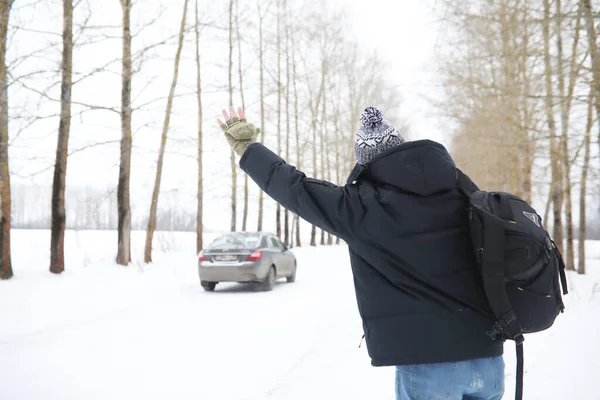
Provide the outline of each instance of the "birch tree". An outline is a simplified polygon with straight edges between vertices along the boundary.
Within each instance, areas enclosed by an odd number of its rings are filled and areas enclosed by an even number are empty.
[[[243,77],[242,48],[242,42],[240,33],[239,10],[239,0],[236,0],[236,14],[235,19],[238,54],[238,66],[239,88],[242,107],[245,111],[246,106],[244,94]],[[243,174],[244,178],[244,191],[243,206],[242,227],[242,231],[247,231],[247,225],[249,202],[249,183],[248,174]]]
[[[228,69],[228,83],[229,105],[233,107],[233,50],[234,46],[233,39],[233,24],[234,0],[229,0],[229,23],[228,27],[229,35],[229,46]],[[235,160],[235,154],[232,149],[230,152],[231,184],[231,225],[230,227],[232,232],[236,232],[237,222],[237,168]]]
[[[60,116],[59,120],[58,137],[52,189],[51,214],[51,239],[50,272],[57,274],[63,272],[65,268],[64,261],[64,238],[66,226],[65,196],[66,174],[71,117],[72,72],[73,60],[73,0],[63,0],[63,9],[62,52],[61,71],[62,75],[61,86]]]
[[[132,142],[132,106],[131,102],[132,80],[132,60],[131,11],[131,0],[120,0],[122,11],[122,63],[121,116],[121,130],[122,134],[121,141],[119,175],[117,192],[118,208],[118,242],[116,262],[121,265],[128,265],[131,260],[131,217],[130,194],[130,185]]]
[[[285,114],[286,122],[285,153],[285,159],[290,160],[290,71],[290,24],[287,15],[288,15],[287,0],[284,0],[283,12],[286,17],[284,26],[285,32],[286,79],[285,94]],[[291,243],[290,232],[289,211],[285,208],[284,215],[284,244],[287,245]]]
[[[10,279],[13,275],[11,256],[11,193],[10,176],[8,152],[9,141],[8,84],[7,63],[6,59],[9,18],[13,0],[0,0],[0,279]]]
[[[281,24],[282,15],[281,10],[281,0],[277,0],[276,25],[276,31],[277,29],[276,38],[277,60],[277,73],[276,77],[277,93],[277,154],[282,155],[282,133],[281,135],[282,127],[281,121],[282,111],[282,91],[283,89],[281,79]],[[281,205],[277,201],[276,208],[276,235],[280,238],[282,237],[281,222]]]
[[[317,158],[317,128],[319,108],[320,102],[323,94],[324,88],[325,65],[323,60],[321,70],[321,81],[318,92],[315,100],[311,94],[309,101],[309,105],[311,113],[312,148],[313,175],[318,177]],[[316,226],[312,224],[310,243],[311,246],[316,246]]]
[[[200,34],[199,23],[198,0],[195,1],[195,18],[194,22],[195,40],[196,83],[196,90],[198,109],[198,135],[197,164],[198,168],[197,189],[197,202],[196,225],[196,250],[198,254],[203,248],[203,191],[204,187],[203,176],[203,126],[202,122],[203,118],[202,97],[201,65],[200,48]]]
[[[587,203],[586,205],[587,190],[588,174],[590,165],[591,143],[591,133],[594,122],[593,111],[594,95],[594,90],[590,86],[590,92],[588,101],[587,120],[584,142],[584,159],[582,169],[580,188],[579,216],[578,247],[578,265],[577,270],[579,274],[586,274],[586,260],[585,241],[587,234],[586,230],[587,226],[587,222],[586,218],[587,214]]]
[[[302,154],[300,146],[299,114],[299,98],[297,86],[298,79],[297,75],[296,58],[296,46],[294,38],[294,35],[290,35],[292,72],[292,85],[294,96],[294,129],[295,135],[296,157],[296,164],[298,169],[302,170]],[[295,240],[297,248],[301,246],[300,219],[298,215],[294,215],[295,230]]]
[[[258,19],[259,39],[258,53],[259,61],[259,67],[260,105],[260,137],[261,143],[264,143],[265,137],[265,109],[264,74],[265,70],[264,61],[264,47],[263,30],[264,20],[268,11],[268,9],[263,13],[262,5],[262,0],[257,0]],[[264,206],[264,194],[261,189],[259,193],[258,216],[258,220],[257,231],[260,232],[263,230]]]
[[[538,64],[541,53],[536,45],[540,32],[534,31],[540,23],[531,20],[532,7],[519,7],[516,1],[491,2],[479,1],[458,4],[449,0],[444,10],[446,23],[455,34],[448,36],[448,42],[439,56],[442,65],[440,74],[447,98],[442,102],[433,101],[434,106],[446,117],[458,125],[453,141],[452,148],[457,163],[483,188],[512,192],[527,200],[531,199],[532,168],[535,155],[537,137],[542,127],[541,101],[537,95],[541,85],[539,68],[531,69],[532,64]]]
[[[321,121],[319,125],[320,167],[321,179],[327,179],[325,157],[326,159],[326,149],[325,142],[327,122],[327,114],[326,110],[327,98],[327,89],[324,88],[323,93],[323,98],[321,106]],[[325,231],[321,228],[320,241],[320,245],[326,245],[325,236]],[[322,78],[323,82],[327,82],[327,68],[325,65],[322,70]],[[324,56],[322,60],[325,60]]]
[[[168,137],[169,126],[175,92],[177,84],[179,72],[179,66],[184,40],[187,12],[188,0],[184,0],[183,11],[183,15],[181,20],[178,40],[178,44],[174,62],[173,76],[168,96],[160,143],[154,187],[153,190],[146,236],[144,255],[144,262],[148,263],[152,262],[152,245],[154,233],[156,226],[156,221],[158,202],[160,190],[165,150]]]
[[[596,116],[600,119],[600,54],[598,54],[597,37],[596,29],[594,23],[594,19],[592,7],[590,0],[581,0],[586,29],[588,40],[590,59],[591,57],[592,81],[591,85],[594,91],[594,104],[596,112]],[[599,124],[598,143],[598,147],[600,152],[600,126]]]
[[[565,71],[563,59],[563,17],[564,13],[561,0],[556,0],[556,32],[558,87],[560,102],[561,130],[560,147],[559,149],[564,177],[564,196],[566,235],[566,266],[568,270],[575,270],[574,251],[574,231],[572,211],[572,184],[570,175],[572,163],[569,154],[569,126],[572,102],[576,83],[579,76],[578,49],[582,6],[578,7],[575,26],[569,65],[567,87],[565,93]]]
[[[553,217],[553,237],[556,242],[559,251],[563,252],[563,228],[562,219],[563,189],[563,175],[562,162],[559,151],[560,151],[559,139],[557,137],[554,106],[554,91],[552,79],[553,75],[553,70],[551,62],[550,45],[550,23],[552,17],[550,11],[550,0],[544,0],[544,18],[542,24],[543,30],[544,63],[546,92],[545,105],[547,116],[547,120],[551,143],[550,150],[552,177],[551,189],[552,193]]]

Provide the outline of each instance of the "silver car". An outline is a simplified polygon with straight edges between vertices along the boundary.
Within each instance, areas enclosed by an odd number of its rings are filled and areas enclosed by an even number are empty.
[[[294,282],[296,277],[297,262],[295,256],[290,250],[292,246],[285,246],[281,240],[274,235],[266,233],[257,233],[234,232],[221,235],[200,252],[198,262],[198,269],[201,285],[207,291],[214,291],[218,282],[259,282],[263,290],[272,290],[277,279],[285,277],[288,282]]]

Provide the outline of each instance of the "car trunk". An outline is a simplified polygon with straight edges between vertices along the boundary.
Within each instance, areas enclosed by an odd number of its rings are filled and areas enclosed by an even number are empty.
[[[247,259],[254,250],[255,249],[208,249],[203,252],[206,261],[213,262],[242,262],[247,260]]]

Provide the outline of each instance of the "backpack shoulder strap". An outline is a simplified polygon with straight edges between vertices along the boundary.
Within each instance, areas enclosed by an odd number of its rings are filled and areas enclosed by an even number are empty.
[[[505,283],[504,255],[505,249],[505,235],[504,220],[492,214],[484,214],[483,242],[484,250],[480,264],[485,292],[492,310],[497,320],[488,335],[493,339],[514,340],[516,344],[517,360],[516,387],[515,400],[523,400],[523,367],[524,363],[523,350],[523,343],[524,339],[520,324],[515,313],[510,304],[506,290]]]
[[[523,343],[524,339],[521,327],[515,313],[510,304],[506,290],[505,283],[504,255],[506,243],[504,223],[503,219],[513,219],[508,200],[508,194],[498,194],[500,202],[499,217],[491,213],[483,212],[483,248],[476,249],[481,256],[480,265],[484,289],[496,321],[492,329],[488,334],[494,340],[504,340],[509,339],[514,340],[516,344],[517,362],[515,400],[523,400],[523,386],[524,364]],[[457,185],[460,191],[469,197],[476,191],[480,190],[474,182],[457,167]]]
[[[489,335],[494,339],[498,338],[515,340],[517,342],[522,340],[522,335],[521,328],[515,313],[512,309],[505,287],[505,234],[506,236],[503,220],[496,216],[491,214],[484,214],[483,243],[482,255],[480,264],[484,289],[493,312],[498,321]]]
[[[478,186],[466,175],[460,169],[456,168],[457,174],[457,186],[465,195],[471,197],[472,193],[479,190]]]

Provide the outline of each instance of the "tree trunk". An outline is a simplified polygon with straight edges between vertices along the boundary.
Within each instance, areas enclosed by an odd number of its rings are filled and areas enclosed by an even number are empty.
[[[320,160],[321,178],[324,180],[329,178],[326,176],[327,170],[325,159],[326,152],[325,145],[325,141],[327,125],[326,105],[327,103],[326,91],[324,89],[323,94],[322,109],[320,129]],[[325,235],[325,231],[321,229],[320,245],[326,245]],[[326,80],[325,76],[323,76],[322,80]]]
[[[317,129],[316,124],[317,126],[317,120],[316,111],[314,111],[312,122],[312,151],[313,155],[312,159],[313,163],[313,174],[316,179],[317,175],[317,151],[316,140],[317,138],[316,133]],[[312,224],[311,229],[310,242],[310,246],[316,246],[316,226]],[[317,110],[318,110],[318,105],[316,106]]]
[[[261,9],[261,0],[257,0],[257,4],[259,16],[259,65],[260,103],[260,130],[261,128],[260,137],[261,143],[264,143],[265,137],[265,113],[264,90],[264,64],[263,31],[263,24],[264,16]],[[261,189],[259,192],[259,203],[257,231],[261,232],[263,228],[264,208],[264,193]]]
[[[545,104],[551,144],[550,149],[552,176],[551,188],[552,192],[553,218],[553,237],[560,252],[563,253],[563,236],[562,213],[563,191],[563,175],[561,166],[560,147],[557,141],[556,128],[553,103],[554,99],[552,77],[552,70],[550,48],[550,31],[549,27],[551,18],[550,13],[550,0],[544,0],[543,42],[544,46],[545,83],[546,89]]]
[[[575,270],[574,249],[574,232],[572,210],[572,187],[570,175],[571,165],[569,154],[569,119],[574,89],[579,73],[579,66],[577,62],[577,51],[579,40],[579,34],[581,15],[581,6],[578,10],[571,55],[569,75],[569,82],[567,92],[565,94],[565,74],[563,66],[562,25],[562,11],[561,0],[556,0],[556,5],[557,15],[556,20],[558,77],[561,117],[561,137],[559,153],[561,154],[561,161],[563,165],[562,171],[564,175],[564,185],[566,228],[566,266],[568,270]]]
[[[157,209],[160,190],[161,181],[164,156],[168,134],[171,113],[175,91],[177,84],[179,69],[179,64],[184,40],[188,0],[184,0],[184,4],[183,15],[181,21],[178,41],[178,45],[174,63],[173,77],[168,96],[161,138],[154,186],[147,229],[144,256],[144,262],[148,263],[152,262],[152,247],[153,237],[156,226]]]
[[[229,105],[233,107],[233,12],[234,0],[230,0],[229,7],[229,51],[228,74]],[[235,154],[233,150],[230,151],[230,164],[232,181],[231,204],[231,225],[230,227],[232,232],[236,232],[237,212],[237,171],[235,159]]]
[[[341,95],[339,86],[338,82],[338,89],[336,95],[337,99],[337,104],[334,104],[333,109],[334,134],[335,146],[335,175],[336,184],[341,185],[341,175],[340,170],[341,166],[340,159],[340,143],[342,139],[342,135],[340,134],[339,119],[339,103]],[[340,238],[336,237],[335,245],[340,244]]]
[[[286,87],[285,91],[286,139],[286,144],[285,157],[287,162],[289,162],[290,156],[290,71],[290,29],[286,19],[285,30],[285,40],[286,62]],[[284,211],[284,242],[286,246],[291,242],[290,235],[289,212],[286,208]],[[287,17],[287,0],[284,0],[283,12]]]
[[[277,12],[276,16],[277,20],[277,32],[276,36],[277,56],[277,153],[280,157],[282,153],[281,119],[282,86],[281,81],[281,34],[280,30],[281,12],[280,8],[281,0],[277,0]],[[280,239],[282,235],[281,222],[281,206],[279,202],[276,203],[276,234]]]
[[[118,249],[116,259],[117,264],[127,266],[131,261],[131,242],[130,238],[131,234],[130,184],[131,157],[132,151],[132,112],[131,99],[132,77],[131,31],[130,26],[131,0],[121,0],[122,12],[122,62],[121,125],[122,135],[121,142],[119,176],[117,192],[118,210]]]
[[[8,110],[8,79],[6,59],[7,41],[7,35],[10,10],[14,0],[0,0],[0,279],[10,279],[13,275],[10,250],[11,246],[11,193],[8,149],[9,141]]]
[[[529,32],[530,22],[528,9],[524,6],[522,17],[523,21],[522,25],[523,33],[521,45],[521,52],[520,74],[517,78],[523,82],[522,105],[523,117],[522,119],[525,130],[522,140],[524,141],[520,151],[523,155],[522,190],[526,201],[531,203],[532,199],[532,173],[535,156],[535,143],[534,139],[530,137],[530,128],[532,125],[531,119],[533,114],[530,109],[531,77],[531,71],[528,69],[527,60],[529,58],[531,33]]]
[[[243,86],[243,75],[241,41],[240,29],[239,20],[239,1],[236,1],[236,14],[235,19],[236,29],[236,33],[238,45],[238,70],[239,78],[240,92],[242,107],[245,111],[245,102]],[[249,187],[248,174],[244,174],[244,199],[243,210],[242,227],[242,231],[247,231],[247,225],[249,202]]]
[[[72,81],[73,29],[73,5],[72,0],[63,0],[63,47],[61,67],[62,74],[61,93],[61,106],[58,137],[52,191],[52,198],[51,207],[52,211],[51,224],[51,248],[50,271],[57,274],[64,272],[64,240],[66,219],[65,210],[65,192],[68,145],[70,130]]]
[[[321,80],[316,98],[316,99],[312,97],[312,93],[309,76],[307,79],[307,84],[309,92],[309,106],[311,113],[312,150],[312,159],[313,175],[316,179],[318,177],[317,158],[317,125],[320,107],[320,102],[323,95],[325,82],[324,81],[326,63],[323,58],[321,61]],[[311,231],[311,235],[310,246],[316,246],[316,226],[312,224]]]
[[[552,196],[553,194],[551,186],[550,189],[547,196],[548,196],[548,198],[546,202],[544,214],[543,219],[543,221],[547,221],[549,220],[549,216],[552,203]]]
[[[594,19],[590,0],[581,0],[583,8],[583,12],[585,19],[586,30],[588,38],[590,56],[592,64],[593,79],[592,84],[594,91],[594,103],[597,115],[600,116],[600,56],[597,49],[597,40],[594,23]]]
[[[194,25],[195,29],[195,36],[196,52],[195,56],[196,66],[196,77],[197,85],[196,89],[198,108],[198,138],[197,161],[198,167],[197,190],[197,209],[196,232],[196,240],[197,254],[203,249],[203,126],[202,122],[203,118],[201,75],[201,63],[199,46],[200,44],[199,21],[198,4],[198,0],[196,0],[195,7],[195,21]]]
[[[292,82],[294,94],[294,126],[295,134],[296,156],[296,166],[300,171],[302,168],[302,155],[300,147],[299,117],[299,110],[297,84],[297,75],[295,53],[296,55],[296,48],[294,39],[294,35],[291,35],[292,57]],[[295,239],[297,247],[301,247],[300,224],[300,218],[296,214],[294,218],[295,222]]]
[[[320,108],[320,104],[321,98],[323,94],[324,88],[324,83],[325,83],[323,78],[325,74],[324,71],[325,66],[323,61],[322,68],[321,81],[319,91],[317,95],[316,103],[313,109],[312,102],[312,98],[310,101],[311,104],[312,120],[311,124],[312,132],[313,171],[313,175],[315,178],[318,176],[317,159],[317,131],[318,113]],[[310,246],[316,246],[316,226],[312,224],[311,231],[311,237]]]
[[[600,56],[598,53],[597,42],[597,38],[595,30],[594,19],[592,8],[590,0],[581,0],[585,21],[587,36],[588,36],[589,50],[592,66],[592,87],[594,91],[593,99],[597,118],[600,118]],[[599,127],[598,140],[599,152],[600,150],[600,124]]]
[[[588,104],[588,111],[586,131],[584,141],[584,159],[582,169],[580,188],[579,211],[580,209],[578,244],[578,268],[577,270],[579,274],[586,274],[586,258],[585,245],[587,233],[586,228],[587,223],[586,218],[586,213],[587,181],[590,163],[591,143],[591,133],[594,122],[593,113],[594,91],[591,87]]]

